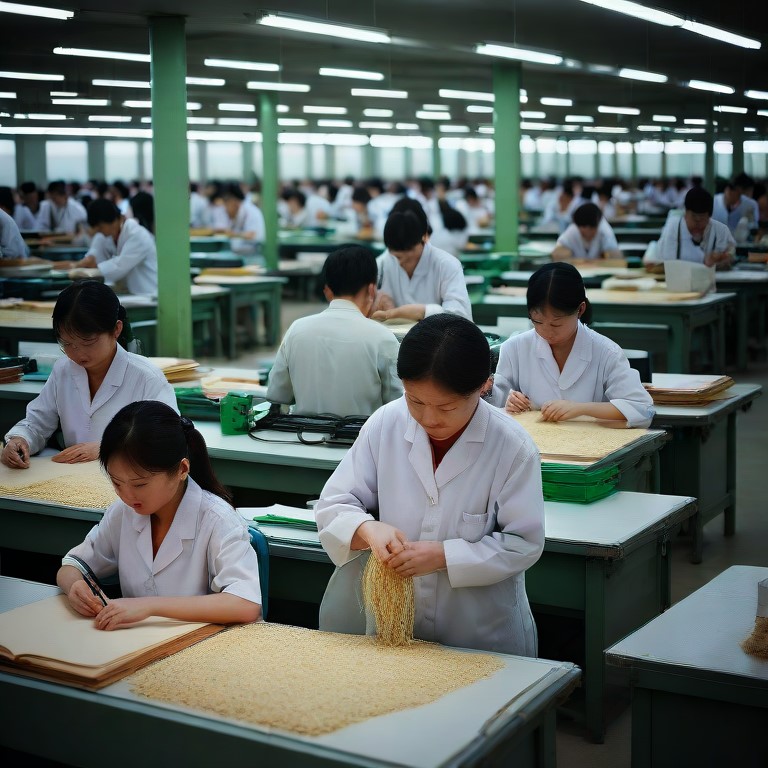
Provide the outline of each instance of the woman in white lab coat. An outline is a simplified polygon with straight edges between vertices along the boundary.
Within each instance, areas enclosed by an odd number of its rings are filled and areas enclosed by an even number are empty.
[[[398,357],[398,373],[403,382],[405,396],[382,407],[366,423],[354,445],[325,485],[316,509],[320,540],[336,567],[321,608],[320,629],[364,632],[365,620],[360,608],[359,581],[365,550],[404,577],[414,577],[417,638],[454,646],[536,656],[536,632],[525,591],[524,572],[538,560],[544,546],[543,507],[540,461],[537,447],[523,429],[481,398],[491,387],[489,349],[483,334],[468,320],[445,312],[422,320],[404,337]]]
[[[246,524],[231,506],[229,493],[214,476],[204,440],[191,421],[164,404],[154,401],[133,402],[118,412],[104,431],[99,458],[119,498],[107,509],[101,522],[90,531],[84,542],[67,553],[57,575],[57,582],[76,612],[93,619],[96,628],[110,631],[152,616],[188,621],[228,624],[257,621],[261,615],[261,595],[256,552],[252,549]],[[80,565],[73,555],[86,563],[97,578],[118,574],[123,598],[115,600],[100,599],[87,585]]]
[[[68,286],[59,296],[53,311],[53,331],[66,356],[57,361],[39,396],[27,405],[26,417],[8,431],[0,460],[9,467],[22,469],[29,467],[29,456],[39,452],[57,429],[61,429],[66,448],[52,459],[63,464],[97,460],[102,433],[114,415],[126,404],[143,399],[159,400],[176,408],[175,392],[159,369],[143,357],[126,351],[123,346],[132,339],[125,311],[112,289],[97,281],[81,281]]]
[[[545,420],[560,421],[585,415],[608,420],[626,420],[628,427],[648,427],[654,415],[651,398],[641,384],[638,372],[630,367],[626,357],[618,345],[587,327],[591,311],[581,276],[573,265],[560,262],[545,265],[535,272],[529,280],[527,295],[528,313],[534,328],[503,342],[494,381],[494,403],[511,414],[540,409]]]

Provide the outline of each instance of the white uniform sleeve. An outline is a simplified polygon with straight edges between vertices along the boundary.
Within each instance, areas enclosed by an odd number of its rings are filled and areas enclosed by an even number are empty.
[[[668,220],[663,229],[655,248],[651,253],[647,252],[643,259],[644,264],[649,264],[658,263],[663,261],[676,259],[678,247],[680,221],[677,217]]]
[[[378,366],[379,370],[379,374],[382,384],[382,405],[396,399],[402,395],[402,383],[397,373],[397,358],[399,350],[399,344],[393,335],[391,346],[388,344],[380,353]]]
[[[289,405],[295,403],[295,395],[291,381],[286,348],[290,343],[290,327],[279,348],[272,368],[269,375],[267,394],[267,399],[269,402]]]
[[[112,258],[98,264],[98,268],[106,280],[113,282],[123,279],[130,271],[147,258],[148,254],[148,243],[139,237],[131,237],[126,239],[121,252]]]
[[[104,578],[117,573],[118,569],[120,536],[122,524],[122,502],[115,502],[106,510],[102,519],[87,535],[83,542],[70,550],[67,554],[79,557],[87,563],[98,578]]]
[[[574,258],[581,259],[585,255],[578,228],[575,224],[571,224],[566,229],[558,238],[556,243],[556,247],[563,247],[570,250]]]
[[[486,586],[500,582],[531,567],[540,558],[544,545],[544,507],[539,453],[531,440],[527,440],[521,447],[514,461],[513,469],[506,478],[494,505],[497,517],[497,531],[474,542],[460,538],[444,541],[448,577],[453,588]],[[465,518],[473,516],[465,512]]]
[[[243,225],[243,233],[249,232],[253,234],[253,238],[255,242],[263,242],[265,238],[265,223],[263,215],[260,209],[255,206],[248,206]]]
[[[614,251],[619,250],[619,247],[617,239],[613,229],[607,221],[603,218],[600,223],[598,235],[601,237],[601,248],[598,257],[607,251]]]
[[[713,252],[727,252],[734,253],[736,246],[736,242],[731,232],[724,224],[722,227],[718,227],[715,233],[713,244]]]
[[[114,257],[116,253],[116,247],[112,238],[109,239],[99,232],[94,235],[85,257],[93,255],[98,265],[105,261]]]
[[[178,404],[173,386],[166,380],[164,376],[147,378],[144,390],[141,396],[142,400],[153,400],[161,402],[169,406],[177,413],[179,413]]]
[[[46,444],[59,425],[59,416],[57,404],[57,389],[61,373],[54,368],[51,375],[44,385],[39,395],[27,405],[25,418],[12,427],[5,437],[6,441],[12,436],[21,437],[28,443],[31,455],[38,453]]]
[[[231,516],[224,516],[213,529],[208,549],[208,568],[211,590],[215,593],[225,592],[261,605],[262,601],[257,556],[251,545],[247,527],[232,510]]]
[[[0,257],[4,258],[23,259],[27,257],[27,247],[20,233],[18,226],[13,218],[0,210],[0,244]]]
[[[652,399],[641,383],[638,371],[630,367],[626,358],[620,350],[612,350],[606,364],[605,398],[625,416],[628,427],[646,428],[650,425],[655,413]]]
[[[451,312],[471,320],[472,318],[471,306],[461,264],[456,258],[455,263],[447,263],[441,269],[441,282],[440,291],[442,300],[440,304],[425,304],[425,317],[445,312]]]
[[[505,406],[510,390],[520,391],[516,373],[517,365],[513,364],[517,357],[510,338],[501,345],[499,360],[494,377],[492,400],[492,404],[497,407],[502,408]]]

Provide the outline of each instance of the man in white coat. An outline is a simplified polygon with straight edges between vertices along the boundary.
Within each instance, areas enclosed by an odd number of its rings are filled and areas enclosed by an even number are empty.
[[[40,231],[60,235],[76,235],[81,227],[85,225],[87,217],[86,210],[81,204],[69,196],[64,181],[59,180],[50,183],[47,190],[48,198],[41,203],[36,218],[36,224]]]
[[[288,330],[279,349],[270,375],[267,399],[273,403],[294,404],[293,412],[307,414],[333,413],[340,416],[369,415],[385,403],[400,397],[402,388],[395,368],[399,345],[393,333],[385,327],[367,317],[374,301],[377,269],[374,255],[366,248],[351,246],[330,253],[324,266],[325,294],[330,303],[329,308],[318,314],[296,320]]]
[[[573,221],[559,238],[552,254],[553,260],[590,260],[604,258],[621,258],[621,253],[613,230],[596,204],[589,202],[581,205],[573,213]]]

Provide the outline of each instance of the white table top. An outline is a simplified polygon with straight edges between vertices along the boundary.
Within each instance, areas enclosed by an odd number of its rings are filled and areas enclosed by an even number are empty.
[[[607,650],[608,662],[618,666],[631,666],[637,663],[653,663],[709,672],[715,672],[768,681],[768,660],[760,660],[745,653],[739,645],[753,630],[756,612],[758,582],[768,577],[768,568],[745,566],[733,566],[670,609]]]
[[[631,308],[640,307],[649,307],[661,309],[672,308],[705,306],[728,301],[737,295],[732,293],[711,293],[702,297],[681,301],[647,302],[640,300],[629,302],[608,302],[590,299],[593,305],[606,305]],[[483,298],[481,303],[490,304],[518,306],[526,307],[526,296],[512,296],[500,294],[487,294]],[[586,295],[590,296],[589,288]],[[637,292],[639,296],[643,292]]]
[[[724,393],[729,396],[726,398],[714,400],[707,404],[698,406],[674,405],[654,405],[656,414],[652,426],[663,426],[669,424],[668,420],[674,421],[679,419],[692,420],[708,420],[717,415],[732,411],[751,401],[762,394],[762,386],[758,384],[735,384]],[[652,379],[654,384],[664,386],[658,378],[665,374],[653,374]],[[689,375],[692,380],[699,378],[695,375]],[[683,376],[675,373],[675,377]],[[674,422],[669,425],[674,426]]]

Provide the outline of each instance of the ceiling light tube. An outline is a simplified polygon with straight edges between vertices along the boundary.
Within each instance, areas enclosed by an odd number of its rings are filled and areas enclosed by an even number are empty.
[[[758,110],[756,115],[768,117],[768,110]]]
[[[357,124],[360,129],[383,130],[391,129],[395,126],[390,122],[372,121],[362,121]]]
[[[390,43],[391,39],[389,35],[381,31],[368,28],[336,24],[293,16],[275,13],[270,13],[260,18],[259,23],[266,26],[287,30],[340,38],[355,41],[383,44]]]
[[[205,66],[227,68],[254,71],[262,71],[275,72],[280,71],[280,66],[276,64],[272,63],[255,62],[238,60],[223,59],[215,58],[205,58],[203,62]]]
[[[110,106],[110,101],[106,99],[73,98],[66,99],[62,98],[52,98],[51,101],[53,105],[66,105],[89,106]]]
[[[634,116],[640,115],[640,110],[636,108],[624,107],[604,106],[602,105],[597,108],[598,112],[606,114],[631,115]]]
[[[323,106],[304,106],[302,111],[306,114],[335,115],[343,115],[347,114],[347,108],[343,107]]]
[[[494,107],[490,106],[482,105],[469,105],[465,108],[467,112],[481,114],[490,114],[494,112]]]
[[[75,16],[73,11],[22,4],[4,2],[0,2],[0,12],[4,12],[23,15],[61,20],[67,20]]]
[[[17,96],[16,92],[4,91],[0,91],[0,98],[13,99],[17,98]]]
[[[749,49],[759,50],[762,47],[760,41],[739,35],[705,24],[690,20],[684,20],[681,26],[685,30],[723,42]]]
[[[446,111],[450,109],[449,105],[443,104],[423,104],[422,109],[426,111]]]
[[[660,122],[673,123],[677,121],[677,119],[675,116],[669,115],[654,114],[653,117],[654,122]]]
[[[647,82],[662,83],[666,83],[668,79],[667,75],[629,68],[621,68],[619,71],[619,77]]]
[[[255,112],[256,108],[254,104],[242,103],[219,103],[217,108],[221,111],[238,112]]]
[[[250,90],[275,91],[280,92],[298,92],[305,93],[310,91],[310,86],[306,84],[292,83],[284,83],[286,82],[277,83],[261,81],[249,81],[246,87]]]
[[[214,125],[216,121],[214,117],[210,117],[188,116],[187,123],[191,125]],[[141,119],[144,120],[144,118]]]
[[[573,107],[573,100],[566,98],[543,97],[539,100],[542,105],[552,106]]]
[[[371,118],[391,118],[394,114],[393,110],[389,109],[382,109],[371,108],[363,110],[363,116]]]
[[[27,114],[27,118],[31,120],[55,120],[57,121],[70,119],[67,115],[61,114],[31,113]]]
[[[735,93],[735,89],[729,86],[711,82],[698,80],[689,80],[688,86],[695,89],[725,94],[731,94]]]
[[[718,105],[713,107],[714,111],[725,113],[740,114],[747,114],[748,110],[747,108],[727,105]]]
[[[53,53],[59,55],[76,56],[83,57],[137,62],[146,63],[150,63],[151,59],[150,54],[143,54],[92,49],[61,47],[54,47]]]
[[[290,118],[282,117],[277,119],[278,126],[289,127],[304,127],[308,125],[308,121],[306,119],[298,118]]]
[[[596,126],[595,126],[586,126],[582,129],[586,132],[610,134],[624,134],[629,132],[629,128],[625,127]]]
[[[217,123],[223,126],[249,126],[254,127],[258,125],[258,120],[255,118],[243,118],[221,117],[223,118],[218,118]]]
[[[595,119],[591,116],[585,115],[565,115],[565,123],[593,123]]]
[[[419,125],[415,123],[400,122],[395,125],[396,129],[401,130],[419,130]]]
[[[563,57],[559,55],[515,47],[495,44],[480,44],[475,47],[475,52],[479,54],[522,61],[547,65],[560,65],[563,61]]]
[[[404,99],[408,98],[408,92],[403,90],[376,89],[362,88],[351,88],[351,95],[354,96],[380,98],[391,98]]]
[[[708,120],[704,119],[699,119],[687,118],[683,120],[685,125],[706,125]]]
[[[221,78],[188,77],[186,77],[185,81],[187,85],[218,87],[226,86],[226,81]]]
[[[88,117],[88,122],[98,122],[121,123],[126,123],[131,121],[131,116],[111,115],[93,115]]]
[[[683,19],[680,17],[670,13],[652,8],[649,8],[640,4],[626,0],[581,0],[583,2],[627,15],[646,21],[670,27],[677,27],[681,26]]]
[[[441,112],[420,110],[416,112],[416,118],[424,120],[451,120],[451,115],[447,112]]]
[[[53,74],[32,73],[9,71],[0,71],[0,79],[3,78],[28,80],[39,81],[62,81],[65,79],[63,75]]]
[[[744,92],[745,96],[749,98],[761,100],[768,100],[768,91],[748,90]]]
[[[375,81],[380,81],[384,80],[384,74],[379,72],[339,68],[327,67],[321,67],[319,70],[319,75],[323,76],[356,79]]]
[[[151,83],[148,81],[122,80],[103,79],[93,79],[91,85],[105,87],[118,87],[136,89],[147,89],[151,88]]]
[[[451,133],[470,133],[470,128],[464,125],[448,124],[440,124],[438,129],[442,132]]]
[[[318,127],[339,128],[349,128],[353,127],[353,123],[351,120],[335,119],[318,119],[317,122]]]
[[[538,120],[542,120],[546,118],[546,113],[542,111],[530,110],[525,110],[520,112],[520,117],[526,119]]]
[[[439,89],[439,96],[442,98],[461,99],[473,101],[480,101],[495,102],[495,95],[492,93],[484,92],[449,89]]]

